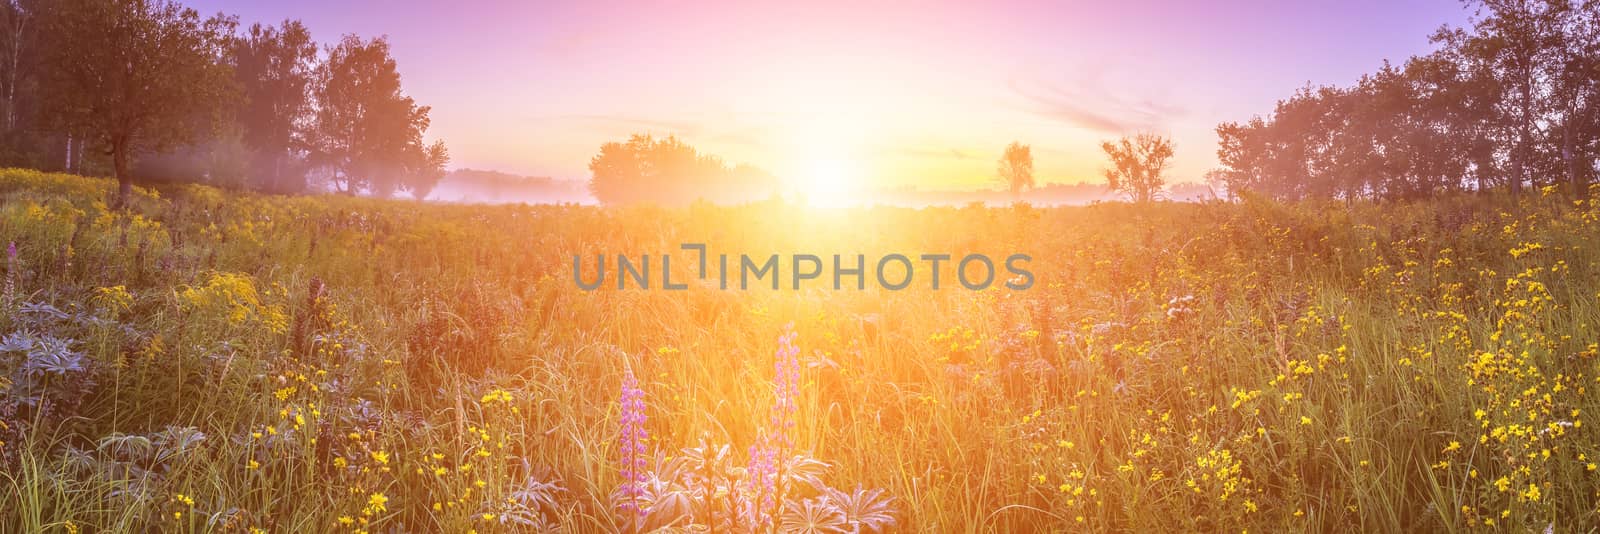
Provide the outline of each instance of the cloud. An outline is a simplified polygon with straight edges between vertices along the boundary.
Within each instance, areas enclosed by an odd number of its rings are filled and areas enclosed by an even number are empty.
[[[654,133],[665,133],[688,137],[692,137],[704,130],[704,125],[696,121],[660,119],[614,115],[590,114],[568,114],[566,115],[550,115],[530,118],[530,120],[540,122],[572,122],[610,130],[621,128],[626,129],[633,133],[647,133],[632,131],[641,128]]]
[[[1014,77],[1009,82],[1009,88],[1027,102],[1027,112],[1096,132],[1119,134],[1143,130],[1159,130],[1169,120],[1186,112],[1183,108],[1143,97],[1131,98],[1107,89],[1099,81],[1102,73],[1095,69],[1084,69],[1070,86],[1030,78]]]
[[[963,160],[973,159],[977,156],[970,152],[956,148],[899,147],[890,151],[904,156],[919,158],[929,158]]]

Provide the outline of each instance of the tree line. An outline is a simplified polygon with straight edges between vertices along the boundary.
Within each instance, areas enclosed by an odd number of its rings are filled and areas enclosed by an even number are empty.
[[[1437,49],[1396,66],[1387,62],[1349,87],[1307,87],[1278,102],[1270,115],[1241,122],[1224,122],[1217,127],[1219,167],[1204,176],[1212,188],[1230,196],[1248,194],[1288,201],[1311,199],[1406,199],[1453,191],[1505,190],[1514,195],[1528,187],[1566,186],[1576,195],[1585,196],[1595,179],[1600,151],[1600,0],[1465,0],[1464,5],[1475,12],[1469,28],[1443,28],[1430,37]],[[1140,133],[1101,144],[1111,164],[1104,171],[1108,187],[1137,203],[1158,198],[1166,181],[1162,174],[1173,152],[1171,140],[1158,134]],[[997,174],[1015,195],[1033,186],[1031,149],[1015,142],[1002,154]]]
[[[318,45],[301,22],[289,19],[276,26],[257,24],[241,30],[235,17],[219,14],[208,18],[172,0],[0,0],[0,165],[84,173],[109,172],[119,181],[119,200],[125,200],[136,177],[199,181],[278,193],[302,192],[320,179],[339,192],[388,196],[400,190],[424,198],[443,175],[449,156],[443,142],[424,143],[430,109],[403,94],[400,75],[386,39],[346,35],[334,44]]]
[[[1564,184],[1583,196],[1594,179],[1600,143],[1600,0],[1468,0],[1465,6],[1476,11],[1469,28],[1443,28],[1430,37],[1437,50],[1397,65],[1387,64],[1348,87],[1308,87],[1279,102],[1269,116],[1218,125],[1220,168],[1209,172],[1206,180],[1230,192],[1248,192],[1278,199],[1390,199],[1419,197],[1450,191],[1518,190]]]

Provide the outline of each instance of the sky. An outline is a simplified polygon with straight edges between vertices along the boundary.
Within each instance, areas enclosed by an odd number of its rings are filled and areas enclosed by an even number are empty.
[[[625,140],[632,133],[678,136],[704,152],[764,168],[793,183],[826,182],[835,187],[949,189],[998,188],[996,160],[1012,140],[1032,145],[1040,183],[1099,182],[1106,161],[1099,142],[1139,131],[1169,135],[1176,145],[1169,179],[1194,182],[1216,164],[1215,125],[1269,113],[1275,102],[1309,83],[1346,85],[1382,65],[1432,50],[1427,37],[1443,25],[1462,26],[1471,14],[1456,0],[1412,0],[1159,2],[1150,0],[1023,2],[685,2],[576,2],[369,0],[182,0],[203,13],[237,14],[242,25],[301,19],[319,42],[332,43],[344,34],[388,37],[408,95],[432,107],[430,137],[447,142],[453,166],[586,180],[588,162],[604,142]]]

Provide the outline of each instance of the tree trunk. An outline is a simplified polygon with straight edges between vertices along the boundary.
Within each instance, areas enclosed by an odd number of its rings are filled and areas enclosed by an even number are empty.
[[[1574,124],[1580,118],[1588,115],[1589,106],[1586,105],[1569,114],[1565,123],[1565,135],[1563,151],[1563,155],[1566,159],[1568,178],[1576,198],[1586,200],[1589,196],[1588,174],[1591,166],[1587,155],[1581,155],[1577,145],[1577,135],[1574,131]],[[1580,168],[1580,159],[1582,159],[1584,168]]]
[[[1572,121],[1570,113],[1563,129],[1562,159],[1565,168],[1566,180],[1570,185],[1575,195],[1582,196],[1586,188],[1581,184],[1581,180],[1578,176],[1577,165],[1571,121]]]
[[[129,171],[127,148],[120,143],[113,147],[113,160],[115,176],[118,182],[118,194],[115,206],[119,209],[128,209],[132,191],[133,179]]]

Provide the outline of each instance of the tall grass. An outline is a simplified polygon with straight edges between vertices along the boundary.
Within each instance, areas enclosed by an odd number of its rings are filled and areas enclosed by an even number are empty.
[[[1462,196],[1415,203],[1102,205],[1074,208],[944,208],[823,211],[779,203],[686,209],[437,205],[337,197],[270,197],[191,186],[139,192],[128,213],[107,210],[110,181],[21,170],[0,171],[0,241],[18,245],[3,274],[16,286],[0,305],[0,462],[0,531],[449,531],[752,528],[715,505],[751,490],[717,482],[750,477],[749,449],[772,432],[780,335],[793,324],[799,369],[787,438],[808,463],[778,469],[840,493],[794,484],[781,491],[776,518],[755,527],[846,529],[832,511],[878,487],[884,500],[866,499],[888,529],[965,532],[1050,530],[1245,531],[1587,530],[1597,528],[1597,443],[1587,388],[1596,378],[1600,205],[1547,192],[1516,199]],[[572,255],[669,253],[685,242],[708,242],[718,254],[1031,253],[1038,284],[1028,291],[984,290],[947,289],[726,291],[694,284],[688,291],[578,290],[570,278]],[[620,392],[629,369],[643,394],[651,520],[618,509]],[[689,510],[667,515],[668,495],[685,497]]]

